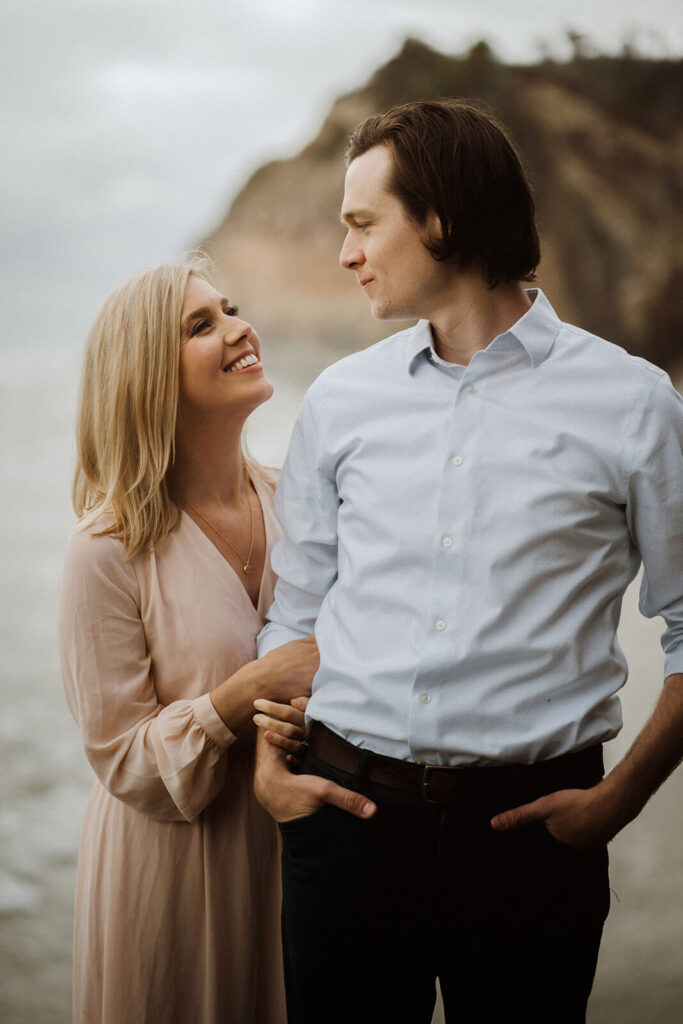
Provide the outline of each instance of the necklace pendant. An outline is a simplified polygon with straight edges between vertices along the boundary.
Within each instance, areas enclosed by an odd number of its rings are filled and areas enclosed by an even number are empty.
[[[251,574],[252,570],[252,568],[249,562],[248,562],[243,565],[243,571],[245,575],[247,575]]]

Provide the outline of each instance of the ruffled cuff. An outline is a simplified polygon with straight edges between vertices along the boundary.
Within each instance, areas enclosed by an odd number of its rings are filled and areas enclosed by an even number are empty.
[[[209,692],[196,699],[192,703],[194,715],[203,730],[219,750],[226,750],[238,737],[227,727],[215,710]]]

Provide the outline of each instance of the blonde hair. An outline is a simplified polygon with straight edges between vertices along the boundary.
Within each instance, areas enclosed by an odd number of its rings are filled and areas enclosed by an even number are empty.
[[[181,313],[189,277],[193,274],[213,283],[213,266],[205,254],[194,254],[183,262],[164,265],[128,280],[107,299],[88,333],[77,414],[77,463],[73,487],[73,506],[83,528],[92,528],[96,535],[112,535],[123,542],[126,561],[140,552],[149,551],[178,525],[181,513],[168,492],[167,473],[174,460],[176,422],[179,397],[179,370],[181,339]],[[260,468],[245,451],[249,471],[258,474]]]

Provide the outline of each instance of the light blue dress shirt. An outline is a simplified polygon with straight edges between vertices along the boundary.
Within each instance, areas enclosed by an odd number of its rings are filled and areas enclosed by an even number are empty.
[[[621,728],[620,690],[628,671],[616,634],[624,590],[644,563],[640,608],[645,616],[664,615],[667,674],[683,671],[683,404],[665,372],[586,332],[560,322],[543,293],[531,291],[532,306],[514,326],[473,357],[467,367],[445,363],[435,352],[426,320],[326,369],[308,391],[296,424],[277,493],[276,508],[285,532],[271,559],[279,579],[269,620],[259,640],[259,654],[315,630],[321,659],[307,713],[358,746],[395,757],[437,764],[527,762],[545,759],[613,737]]]

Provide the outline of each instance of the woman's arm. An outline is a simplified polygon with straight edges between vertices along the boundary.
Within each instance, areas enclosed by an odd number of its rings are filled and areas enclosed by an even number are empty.
[[[224,723],[234,732],[238,731],[252,718],[254,701],[261,700],[272,702],[272,708],[287,707],[292,712],[289,702],[294,698],[304,694],[310,694],[312,681],[319,664],[318,651],[314,636],[292,641],[272,651],[257,661],[250,662],[232,676],[211,693],[212,703]]]
[[[308,686],[317,665],[317,651],[313,642],[300,643],[305,656],[289,651],[260,666],[249,663],[213,691],[195,699],[177,700],[164,707],[157,698],[149,652],[140,613],[140,594],[136,574],[130,563],[123,564],[120,542],[108,537],[93,538],[86,533],[76,532],[70,542],[60,587],[58,618],[62,672],[69,706],[82,732],[86,753],[101,783],[115,796],[142,813],[165,821],[193,821],[215,797],[224,784],[227,762],[225,753],[252,714],[252,701],[264,693],[287,699],[305,690],[304,677],[310,668]]]

